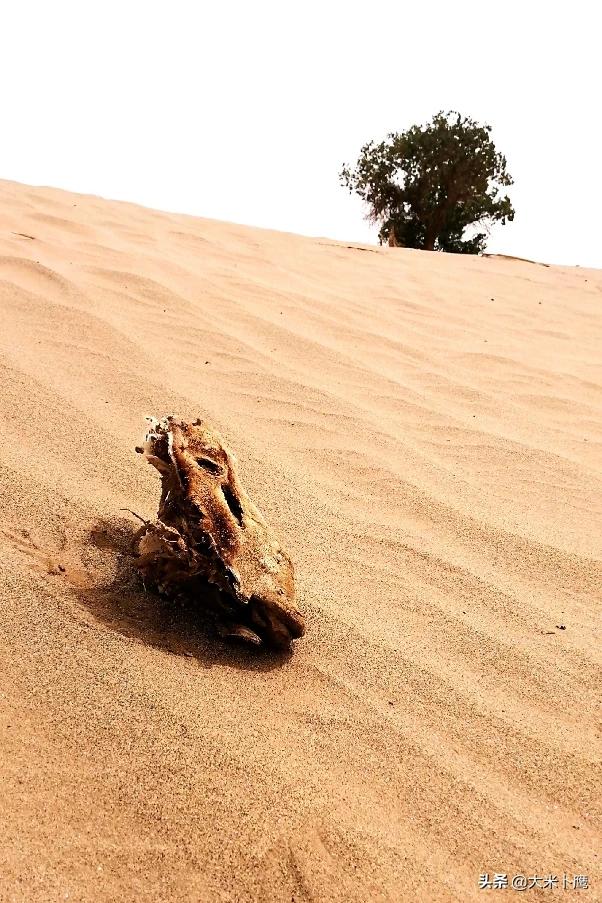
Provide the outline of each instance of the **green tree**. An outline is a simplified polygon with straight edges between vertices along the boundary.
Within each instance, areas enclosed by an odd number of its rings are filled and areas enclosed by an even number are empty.
[[[507,171],[505,157],[497,152],[490,136],[491,128],[452,111],[446,114],[440,112],[425,126],[414,126],[401,134],[391,133],[379,144],[370,142],[362,147],[355,169],[344,166],[340,174],[341,183],[368,204],[368,220],[379,225],[379,241],[406,247],[474,254],[483,252],[491,223],[514,219],[514,210],[507,195],[500,193],[514,182]],[[471,234],[479,226],[486,230]],[[471,227],[468,237],[464,233]]]

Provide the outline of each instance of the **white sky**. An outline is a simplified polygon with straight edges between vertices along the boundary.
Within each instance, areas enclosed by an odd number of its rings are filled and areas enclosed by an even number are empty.
[[[338,184],[341,164],[355,162],[362,144],[429,119],[440,110],[454,109],[493,126],[493,141],[506,156],[515,184],[510,192],[517,214],[514,223],[494,229],[487,250],[553,262],[602,267],[602,234],[601,17],[597,1],[563,3],[534,0],[432,2],[308,0],[300,3],[127,0],[43,0],[2,3],[0,61],[2,92],[0,177],[139,202],[152,207],[307,234],[376,242],[376,230],[365,223],[361,202]]]

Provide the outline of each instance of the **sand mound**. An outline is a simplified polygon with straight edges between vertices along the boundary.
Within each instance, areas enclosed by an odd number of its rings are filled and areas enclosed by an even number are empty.
[[[0,899],[14,901],[260,901],[480,900],[479,873],[589,875],[589,900],[600,899],[600,733],[596,723],[600,677],[602,466],[602,273],[499,258],[480,259],[347,245],[164,213],[95,198],[1,182],[0,187],[0,462],[1,466],[0,735]],[[160,411],[210,418],[237,453],[242,481],[295,562],[297,595],[308,629],[289,658],[221,647],[206,637],[190,611],[177,612],[142,592],[127,551],[138,524],[122,507],[152,519],[156,512],[157,478],[136,453],[143,415]]]

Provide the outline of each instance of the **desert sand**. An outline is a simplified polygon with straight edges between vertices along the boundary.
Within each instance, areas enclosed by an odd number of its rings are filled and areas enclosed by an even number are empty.
[[[0,573],[0,900],[18,903],[62,901],[468,901],[484,899],[479,874],[558,876],[560,889],[523,891],[521,899],[602,899],[600,733],[602,526],[602,272],[498,257],[472,258],[301,237],[164,212],[67,192],[0,182],[0,453],[2,505]],[[289,657],[215,644],[197,622],[144,592],[132,569],[128,543],[139,524],[126,508],[150,519],[157,513],[158,474],[133,451],[145,433],[144,415],[210,418],[236,452],[244,485],[295,562],[298,598],[308,629]],[[563,876],[588,875],[589,891],[562,891]]]

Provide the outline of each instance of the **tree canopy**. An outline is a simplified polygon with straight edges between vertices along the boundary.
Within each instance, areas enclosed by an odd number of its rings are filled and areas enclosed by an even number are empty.
[[[491,127],[477,122],[454,111],[438,113],[426,126],[415,125],[401,134],[390,133],[384,142],[364,144],[354,170],[345,164],[340,174],[341,183],[352,193],[356,192],[368,207],[368,220],[380,226],[379,241],[406,247],[476,254],[484,250],[489,228],[494,222],[512,220],[515,213],[509,198],[501,190],[513,184],[504,156],[496,150],[490,137]]]

